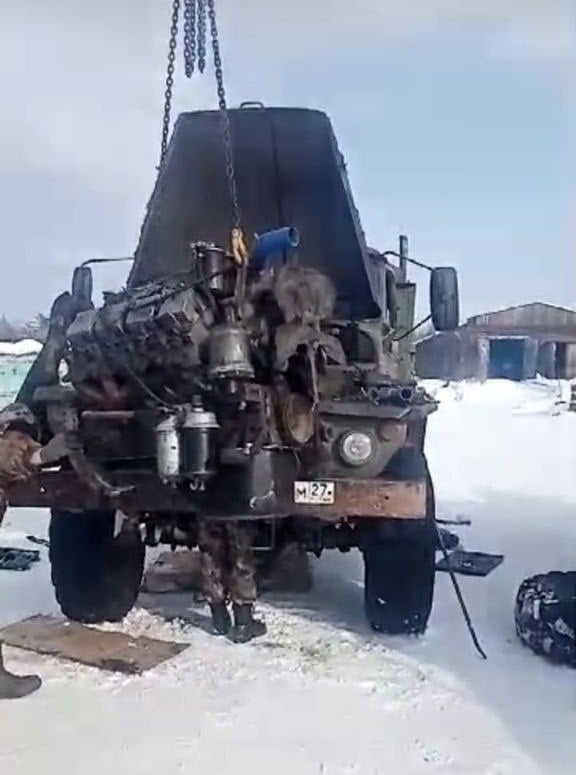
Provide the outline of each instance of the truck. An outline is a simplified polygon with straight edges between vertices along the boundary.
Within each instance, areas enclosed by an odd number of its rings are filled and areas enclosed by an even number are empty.
[[[75,268],[70,287],[54,302],[47,339],[17,396],[34,413],[38,441],[61,449],[32,479],[11,484],[7,493],[11,506],[50,508],[49,550],[52,581],[62,611],[69,619],[90,623],[119,620],[134,606],[141,586],[146,546],[196,547],[198,517],[251,522],[254,547],[272,555],[291,541],[316,556],[329,549],[360,549],[365,566],[365,610],[370,627],[379,632],[420,634],[425,631],[433,602],[437,537],[433,487],[424,451],[427,421],[438,405],[414,377],[412,342],[416,319],[416,286],[408,276],[411,263],[430,273],[429,317],[437,331],[455,330],[459,322],[458,278],[453,267],[430,267],[412,258],[404,235],[395,250],[379,251],[367,245],[330,118],[320,110],[247,105],[227,111],[235,166],[234,192],[241,209],[242,233],[234,225],[227,166],[222,164],[221,111],[186,112],[177,117],[147,210],[125,286],[95,304],[91,260]]]

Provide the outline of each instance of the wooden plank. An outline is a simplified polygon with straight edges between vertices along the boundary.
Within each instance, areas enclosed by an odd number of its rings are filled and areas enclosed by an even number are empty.
[[[76,662],[104,670],[136,675],[152,669],[167,660],[188,648],[190,644],[156,640],[142,636],[136,637],[120,632],[104,631],[56,617],[41,615],[37,615],[8,626],[0,630],[0,640],[10,646]]]

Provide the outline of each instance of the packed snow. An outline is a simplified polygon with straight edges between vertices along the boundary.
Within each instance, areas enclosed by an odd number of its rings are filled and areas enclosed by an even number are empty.
[[[576,414],[567,411],[567,385],[540,381],[521,385],[503,382],[429,387],[441,403],[430,423],[428,451],[441,517],[469,517],[473,527],[459,529],[466,548],[505,553],[505,563],[486,579],[459,579],[489,661],[483,662],[473,649],[447,577],[438,573],[436,601],[428,633],[421,639],[378,638],[368,630],[362,615],[362,569],[359,555],[326,554],[315,566],[315,589],[309,595],[266,599],[261,605],[270,633],[259,642],[237,647],[208,634],[205,616],[184,596],[145,598],[120,627],[133,634],[144,633],[191,643],[189,650],[143,677],[122,677],[14,650],[6,653],[14,670],[41,672],[45,682],[40,693],[15,703],[0,703],[0,771],[16,775],[32,775],[40,771],[97,775],[107,771],[131,775],[170,775],[182,772],[265,775],[288,771],[300,775],[450,773],[497,775],[569,775],[576,760],[576,695],[573,670],[548,664],[525,649],[515,637],[512,618],[513,599],[520,580],[533,572],[573,569],[576,564]],[[46,559],[29,573],[0,572],[0,624],[35,613],[55,611]],[[26,535],[46,533],[46,515],[41,512],[10,512],[0,535],[0,542],[26,546]]]
[[[14,356],[18,357],[38,354],[42,347],[42,344],[34,339],[25,339],[14,342],[2,341],[0,343],[0,356]]]
[[[16,342],[0,341],[0,407],[4,406],[13,399],[24,379],[42,345],[34,340],[29,339]]]

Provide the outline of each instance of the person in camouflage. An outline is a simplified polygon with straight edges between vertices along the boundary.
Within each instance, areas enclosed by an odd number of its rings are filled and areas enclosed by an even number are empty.
[[[40,445],[33,439],[34,418],[26,407],[14,404],[0,410],[0,525],[1,525],[8,505],[6,494],[6,486],[15,481],[27,479],[34,474],[39,464]],[[0,699],[14,699],[26,696],[36,691],[41,685],[41,680],[37,675],[17,676],[9,672],[4,665],[2,650],[2,642],[0,639]]]
[[[246,642],[267,632],[265,623],[254,618],[253,611],[257,595],[256,572],[252,548],[252,537],[249,525],[237,522],[228,522],[205,519],[199,519],[198,545],[200,550],[200,562],[204,592],[210,605],[214,630],[218,634],[229,635],[234,642]],[[233,623],[228,608],[228,602],[232,602]]]

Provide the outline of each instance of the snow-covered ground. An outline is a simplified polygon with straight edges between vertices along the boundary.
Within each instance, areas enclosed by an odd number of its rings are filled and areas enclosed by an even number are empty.
[[[520,579],[536,571],[576,568],[576,415],[565,411],[566,388],[550,382],[519,385],[498,382],[445,388],[431,384],[442,406],[430,423],[428,450],[441,516],[466,515],[474,526],[460,530],[466,547],[505,553],[506,562],[487,579],[460,579],[488,659],[484,663],[473,650],[447,578],[439,573],[435,606],[429,632],[420,640],[375,637],[366,627],[362,613],[362,571],[359,556],[327,554],[316,566],[316,590],[307,596],[265,601],[262,606],[270,632],[262,642],[236,647],[206,634],[202,614],[177,597],[147,600],[123,623],[126,630],[190,642],[190,650],[142,678],[124,678],[11,650],[7,654],[14,669],[40,671],[46,682],[41,692],[20,702],[0,704],[0,773],[30,775],[40,771],[90,775],[107,771],[127,775],[171,775],[183,772],[265,775],[272,773],[358,773],[362,775],[428,773],[559,775],[573,773],[576,759],[576,673],[546,663],[523,648],[515,638],[512,620],[513,598]],[[55,608],[45,561],[30,573],[0,573],[0,623]],[[9,513],[0,540],[25,545],[26,532],[46,532],[44,513]]]
[[[41,349],[42,345],[39,341],[32,339],[25,339],[14,342],[0,341],[0,356],[12,356],[19,357],[37,354]]]
[[[4,406],[12,400],[19,389],[31,365],[42,346],[40,342],[29,339],[16,342],[0,341],[0,407]]]

